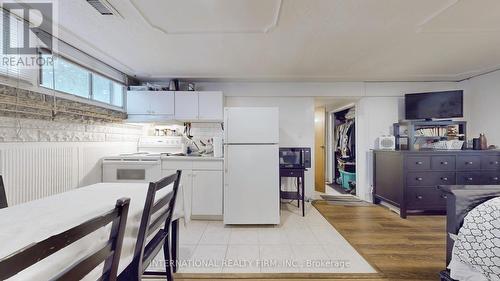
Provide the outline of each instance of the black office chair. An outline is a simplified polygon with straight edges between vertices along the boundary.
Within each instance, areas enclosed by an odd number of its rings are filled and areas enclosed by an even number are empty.
[[[51,255],[72,244],[84,237],[109,224],[112,223],[111,231],[109,240],[104,247],[86,256],[70,266],[50,280],[80,280],[98,266],[104,262],[103,272],[100,280],[108,280],[112,281],[116,280],[123,239],[130,200],[126,198],[117,201],[114,209],[79,225],[68,230],[20,250],[5,258],[0,260],[0,280],[4,280],[11,277]]]
[[[148,275],[149,272],[145,272],[147,268],[163,246],[166,269],[165,275],[169,281],[173,281],[173,274],[174,260],[172,256],[172,251],[170,243],[170,231],[172,224],[172,218],[175,206],[181,175],[181,169],[174,174],[164,178],[158,182],[150,183],[149,186],[134,253],[134,257],[132,262],[119,277],[120,280],[132,280],[136,281],[141,280],[143,275]],[[173,182],[173,191],[156,200],[156,193]],[[156,272],[151,272],[150,275],[159,275],[164,273]],[[146,244],[148,237],[153,237],[150,241]],[[154,214],[155,219],[151,220]]]
[[[0,209],[5,208],[9,207],[8,206],[5,189],[2,176],[0,174]]]

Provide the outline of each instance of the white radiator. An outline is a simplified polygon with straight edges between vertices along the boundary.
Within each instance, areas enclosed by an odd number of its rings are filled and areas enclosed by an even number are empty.
[[[0,173],[3,177],[9,206],[14,205],[71,190],[80,186],[93,184],[101,181],[101,158],[113,154],[131,152],[136,151],[136,143],[91,143],[48,143],[44,144],[36,143],[0,144]]]

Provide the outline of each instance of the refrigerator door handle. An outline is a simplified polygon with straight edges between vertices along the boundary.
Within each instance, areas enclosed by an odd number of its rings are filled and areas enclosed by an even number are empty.
[[[229,139],[229,111],[230,110],[226,109],[224,111],[224,126],[223,131],[224,135],[224,139],[227,140]]]
[[[224,186],[228,186],[228,175],[227,177],[228,171],[228,164],[229,156],[227,152],[228,148],[228,146],[226,145],[224,145],[224,179]]]

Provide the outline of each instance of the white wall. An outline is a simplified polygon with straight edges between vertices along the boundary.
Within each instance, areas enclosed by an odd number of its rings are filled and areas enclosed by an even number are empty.
[[[119,124],[89,124],[0,117],[0,175],[3,175],[9,205],[14,205],[67,191],[79,187],[97,183],[102,181],[102,172],[101,159],[106,156],[137,151],[137,140],[142,134],[142,128],[138,126]]]
[[[357,106],[357,141],[358,145],[357,154],[357,188],[358,196],[365,200],[371,200],[372,177],[372,163],[371,152],[378,137],[384,134],[390,134],[392,123],[396,122],[402,117],[402,96],[407,93],[460,89],[461,84],[450,82],[386,82],[337,82],[327,83],[271,82],[267,83],[253,82],[236,82],[226,83],[202,82],[197,84],[198,90],[214,90],[223,91],[226,98],[226,106],[279,106],[282,112],[281,125],[283,135],[282,139],[288,145],[300,145],[309,146],[314,149],[314,97],[360,97]],[[307,188],[309,197],[314,188],[314,169],[311,169],[306,179]]]
[[[500,146],[500,122],[500,71],[496,71],[488,74],[483,75],[461,82],[460,84],[465,90],[465,120],[468,121],[468,138],[478,137],[480,133],[485,133],[488,140],[488,144],[492,144]]]
[[[377,148],[376,142],[379,136],[392,134],[392,124],[404,118],[404,97],[364,97],[358,102],[356,107],[357,111],[356,122],[356,137],[358,150],[356,155],[357,169],[357,174],[358,196],[363,199],[370,201],[373,184],[373,153],[371,150]]]

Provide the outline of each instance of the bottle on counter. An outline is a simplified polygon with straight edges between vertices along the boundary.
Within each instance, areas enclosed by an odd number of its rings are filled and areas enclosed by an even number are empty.
[[[488,148],[487,139],[484,133],[481,133],[479,139],[480,145],[480,149],[483,150],[487,150]]]

